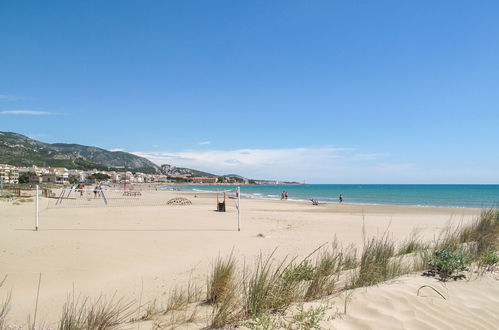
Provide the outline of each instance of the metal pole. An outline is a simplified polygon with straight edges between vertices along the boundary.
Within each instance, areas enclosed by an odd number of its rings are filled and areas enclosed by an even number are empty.
[[[36,185],[36,206],[35,223],[35,231],[39,230],[38,229],[39,219],[39,185]]]
[[[240,231],[240,187],[237,187],[237,191],[238,205],[237,210],[238,208],[238,231]]]
[[[124,191],[126,191],[126,187],[127,173],[127,167],[125,162],[124,167],[124,184],[123,188],[124,186]]]

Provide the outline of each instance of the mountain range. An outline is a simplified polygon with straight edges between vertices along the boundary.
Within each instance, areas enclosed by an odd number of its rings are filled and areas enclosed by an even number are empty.
[[[91,169],[108,170],[118,169],[123,170],[124,165],[131,171],[152,174],[161,172],[161,168],[152,162],[145,158],[121,151],[110,151],[94,146],[88,146],[77,144],[56,143],[50,144],[35,140],[21,134],[10,132],[0,132],[0,163],[4,163],[16,166],[30,166],[34,165],[42,167],[64,167],[70,169],[76,169],[87,170]],[[197,173],[210,174],[189,169],[182,169],[184,174],[196,175]]]

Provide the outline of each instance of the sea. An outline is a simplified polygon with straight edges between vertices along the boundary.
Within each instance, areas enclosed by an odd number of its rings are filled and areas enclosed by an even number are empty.
[[[339,194],[343,195],[343,203],[366,204],[384,204],[430,206],[442,206],[488,208],[497,208],[499,204],[499,185],[494,184],[488,185],[455,184],[451,185],[445,184],[305,184],[301,185],[240,185],[241,196],[248,198],[280,200],[282,192],[287,191],[289,200],[305,201],[314,199],[324,203],[339,203]],[[237,186],[225,185],[178,185],[176,186],[165,186],[165,188],[172,188],[185,191],[210,192],[218,192],[229,191],[233,194]]]

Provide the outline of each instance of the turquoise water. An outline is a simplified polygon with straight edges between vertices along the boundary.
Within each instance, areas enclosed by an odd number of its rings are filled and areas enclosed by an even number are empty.
[[[339,194],[343,195],[345,203],[414,205],[429,206],[450,206],[486,208],[499,206],[499,185],[404,185],[356,184],[312,184],[310,185],[241,185],[241,196],[250,198],[273,199],[280,199],[282,191],[287,191],[290,200],[305,200],[316,199],[322,202],[328,202],[337,203]],[[182,190],[213,192],[234,189],[238,186],[173,186]]]

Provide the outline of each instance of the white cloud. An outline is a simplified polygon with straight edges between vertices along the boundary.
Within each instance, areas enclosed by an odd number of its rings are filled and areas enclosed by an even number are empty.
[[[0,114],[7,115],[49,115],[52,113],[48,112],[31,110],[3,110],[5,111],[0,111]]]
[[[201,141],[203,142],[199,142],[198,145],[208,145],[212,142],[208,141]]]
[[[446,164],[438,165],[431,161],[420,160],[416,163],[409,160],[396,159],[396,155],[384,152],[368,153],[348,148],[337,148],[325,146],[323,147],[265,149],[209,150],[192,150],[177,152],[134,152],[134,154],[145,157],[158,164],[166,163],[176,166],[196,169],[220,175],[235,173],[249,178],[262,179],[285,180],[312,183],[396,183],[494,183],[499,182],[499,177],[494,166],[484,167],[479,170],[466,166],[458,168]]]
[[[12,95],[0,94],[0,101],[14,101],[21,100],[24,98],[22,97]]]
[[[378,174],[371,177],[371,181],[379,179],[379,174],[387,174],[387,169],[376,163],[387,155],[383,153],[363,154],[348,148],[322,147],[307,148],[255,149],[221,150],[185,151],[177,152],[134,152],[134,154],[147,158],[158,164],[166,163],[181,167],[192,168],[218,174],[236,173],[250,178],[288,180],[315,182],[366,182],[366,171]]]
[[[115,152],[120,152],[125,150],[121,148],[114,148],[116,149],[111,149],[108,151]]]

